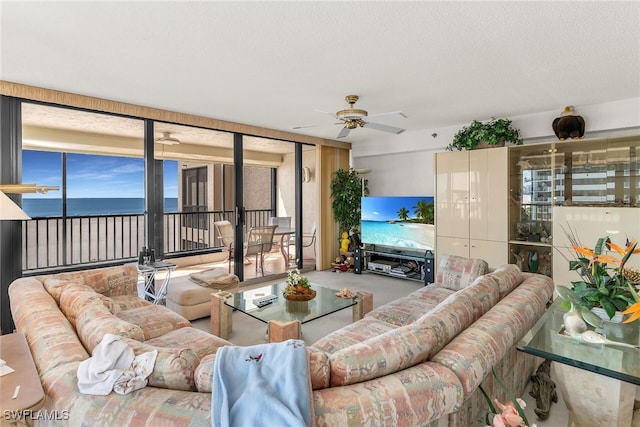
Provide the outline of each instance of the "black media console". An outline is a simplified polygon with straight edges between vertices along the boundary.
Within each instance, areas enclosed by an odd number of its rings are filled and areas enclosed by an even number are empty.
[[[433,283],[434,279],[434,258],[433,251],[427,250],[395,249],[391,247],[382,247],[374,245],[367,245],[363,251],[363,258],[365,262],[365,270],[369,272],[410,280],[420,281],[426,284]]]

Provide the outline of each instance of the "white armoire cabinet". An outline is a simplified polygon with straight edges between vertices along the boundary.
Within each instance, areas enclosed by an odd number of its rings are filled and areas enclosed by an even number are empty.
[[[436,254],[449,254],[472,258],[486,259],[492,269],[508,262],[508,186],[507,182],[508,170],[507,148],[492,148],[479,150],[439,153],[436,154]]]

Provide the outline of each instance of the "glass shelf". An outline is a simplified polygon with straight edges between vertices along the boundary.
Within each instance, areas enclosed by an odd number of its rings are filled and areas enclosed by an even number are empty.
[[[552,142],[509,147],[509,248],[511,256],[520,259],[532,252],[545,259],[552,257],[554,251],[549,238],[553,229],[553,207],[559,206],[640,208],[640,136],[588,139]]]

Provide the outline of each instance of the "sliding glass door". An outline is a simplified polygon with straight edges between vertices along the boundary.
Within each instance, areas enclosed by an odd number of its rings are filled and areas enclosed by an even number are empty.
[[[89,263],[107,263],[133,261],[143,246],[154,249],[157,256],[167,259],[195,256],[193,262],[223,268],[246,280],[284,274],[293,266],[314,266],[315,249],[307,245],[316,224],[315,146],[181,125],[32,103],[23,103],[23,182],[34,181],[40,185],[58,185],[62,191],[41,195],[25,195],[25,204],[35,219],[25,224],[26,235],[23,270],[63,269]],[[262,243],[259,251],[249,245],[261,226],[267,229],[274,224],[270,245]],[[58,207],[46,215],[31,211],[32,200]],[[92,211],[76,211],[73,202],[83,198],[84,207]],[[95,238],[92,233],[104,233]],[[57,172],[47,174],[53,167]]]

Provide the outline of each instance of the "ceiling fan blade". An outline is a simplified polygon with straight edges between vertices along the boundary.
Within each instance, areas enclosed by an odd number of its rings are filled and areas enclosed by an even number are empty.
[[[409,118],[406,114],[401,111],[394,111],[396,112],[378,113],[380,114],[369,115],[366,119],[369,121],[378,121],[379,119],[398,118]]]
[[[340,120],[340,118],[334,113],[324,111],[320,110],[314,110],[317,112],[324,114],[329,115],[336,119]]]
[[[397,134],[399,134],[405,131],[405,129],[395,127],[382,124],[369,122],[365,122],[364,126],[363,127],[392,133]]]
[[[316,127],[323,126],[325,125],[309,125],[305,126],[296,126],[291,129],[298,129],[311,128]]]
[[[343,128],[338,135],[337,138],[343,138],[349,135],[350,131],[350,129],[346,127],[343,127]]]
[[[339,123],[328,124],[316,125],[298,126],[291,128],[294,129],[300,129],[317,127],[321,127],[337,125],[344,125],[344,123],[342,122],[337,122]]]

